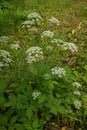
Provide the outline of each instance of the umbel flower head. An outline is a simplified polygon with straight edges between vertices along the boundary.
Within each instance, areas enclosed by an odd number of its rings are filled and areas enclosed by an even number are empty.
[[[77,90],[78,91],[74,91],[73,94],[76,95],[80,96],[82,94]]]
[[[67,51],[67,49],[74,53],[75,52],[79,51],[78,50],[77,46],[73,43],[64,42],[64,46]]]
[[[27,18],[32,20],[33,19],[37,21],[41,19],[42,17],[36,12],[32,12],[34,13],[30,13],[27,17]]]
[[[53,24],[60,25],[60,21],[56,18],[52,16],[49,20],[51,24]]]
[[[29,47],[31,48],[27,49],[26,53],[27,55],[26,60],[28,64],[29,62],[29,64],[37,62],[43,59],[43,53],[42,48],[34,46],[33,47]]]
[[[79,88],[81,85],[81,84],[77,82],[73,82],[72,85],[75,87]]]
[[[20,49],[20,48],[19,44],[12,44],[10,45],[11,49],[15,49],[16,50]]]
[[[34,20],[27,20],[22,23],[22,28],[26,28],[24,27],[28,28],[32,27],[35,23]]]
[[[1,36],[0,39],[0,44],[6,43],[11,39],[7,36]]]
[[[36,90],[32,93],[32,96],[35,101],[39,96],[40,94],[41,96],[41,92],[40,92]]]
[[[4,66],[8,66],[9,64],[10,63],[14,61],[10,58],[12,56],[9,54],[10,53],[4,50],[1,50],[0,48],[0,58],[1,62],[0,63],[0,67]]]
[[[52,75],[56,75],[61,78],[62,77],[66,75],[66,72],[64,68],[59,67],[55,67],[51,69],[51,73]]]
[[[41,33],[41,38],[46,37],[52,38],[54,35],[54,33],[49,30],[47,30]]]
[[[74,105],[76,109],[80,109],[81,107],[81,102],[77,100],[75,102],[74,100]]]

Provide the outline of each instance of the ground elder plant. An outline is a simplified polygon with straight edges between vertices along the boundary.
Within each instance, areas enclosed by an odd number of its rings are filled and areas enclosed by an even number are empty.
[[[32,28],[33,26],[40,29],[34,35],[32,32],[32,35],[28,33],[25,36],[25,32],[22,39],[23,39],[22,44],[12,43],[6,48],[9,52],[5,50],[0,49],[0,85],[0,107],[1,111],[0,118],[0,129],[4,129],[13,130],[15,129],[20,130],[44,130],[47,123],[52,121],[54,119],[52,118],[58,119],[58,125],[62,124],[63,125],[67,124],[70,125],[70,121],[72,120],[73,122],[78,121],[79,123],[79,118],[77,117],[76,112],[79,113],[79,110],[80,112],[82,107],[81,96],[81,84],[79,83],[79,79],[77,75],[71,70],[73,69],[65,65],[63,59],[62,60],[63,55],[67,55],[69,58],[69,54],[78,53],[78,51],[77,47],[74,43],[66,42],[61,39],[57,39],[55,38],[55,34],[54,32],[47,29],[47,30],[38,26],[38,28],[36,24],[31,24],[33,19],[33,22],[37,22],[42,18],[39,14],[35,12],[28,15],[27,17],[30,21],[25,21],[21,24],[26,32],[26,25]],[[51,23],[59,25],[59,21],[55,18],[53,16],[50,20]],[[6,71],[7,67],[3,68],[3,66],[11,63],[12,61],[12,63],[8,69],[8,71]],[[65,120],[64,120],[60,117],[64,117]],[[31,36],[30,40],[28,38]],[[12,57],[13,59],[10,58]],[[25,39],[26,36],[26,40]]]

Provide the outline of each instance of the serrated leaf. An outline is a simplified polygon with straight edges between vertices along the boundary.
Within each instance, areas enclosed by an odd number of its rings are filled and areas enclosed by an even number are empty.
[[[57,110],[55,106],[52,105],[51,108],[50,112],[56,115],[57,114]]]
[[[24,121],[23,124],[25,128],[25,129],[29,130],[33,130],[32,126],[30,125],[31,123],[27,121],[29,120],[26,121]]]
[[[18,130],[24,130],[23,124],[16,123],[15,125],[15,129]]]
[[[40,104],[44,102],[46,99],[46,95],[40,95],[38,99],[38,103]]]
[[[32,125],[33,127],[34,128],[35,128],[39,127],[39,121],[38,120],[34,120]]]

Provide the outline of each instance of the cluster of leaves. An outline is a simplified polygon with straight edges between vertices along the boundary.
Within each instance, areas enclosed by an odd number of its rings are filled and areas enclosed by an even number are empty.
[[[70,51],[63,51],[62,52],[61,47],[58,47],[54,44],[52,42],[53,50],[48,50],[47,52],[47,45],[48,47],[51,39],[49,37],[41,38],[41,35],[40,35],[43,30],[48,27],[48,28],[53,29],[53,25],[47,25],[47,21],[42,20],[42,23],[36,24],[32,27],[30,29],[24,28],[26,29],[21,30],[22,34],[20,37],[21,42],[16,40],[15,42],[15,37],[10,37],[11,41],[1,45],[1,49],[3,49],[9,51],[14,62],[9,66],[2,67],[0,71],[0,98],[0,107],[1,111],[0,118],[0,129],[4,129],[13,130],[15,129],[20,130],[43,130],[46,123],[50,121],[53,117],[57,117],[60,125],[60,121],[63,125],[64,124],[70,123],[66,121],[68,120],[73,120],[73,122],[78,121],[79,123],[79,109],[75,108],[74,103],[77,100],[81,101],[81,96],[76,95],[72,92],[77,91],[77,87],[72,85],[72,82],[78,81],[78,77],[76,72],[72,72],[72,70],[67,66],[63,64],[68,61],[70,55]],[[25,55],[26,50],[32,46],[36,46],[36,45],[40,46],[43,50],[44,54],[44,59],[41,61],[35,63],[29,64],[27,64],[26,59],[26,53]],[[67,74],[63,77],[58,77],[54,75],[51,79],[45,79],[44,75],[48,73],[50,73],[51,68],[52,68],[56,66],[61,67],[65,69],[66,73]],[[13,41],[14,44],[17,43],[20,45],[20,49],[16,50],[9,48]],[[40,92],[40,95],[34,98],[33,96],[33,92],[36,92]],[[57,29],[56,24],[54,32],[57,34]],[[64,118],[64,120],[62,119],[61,118],[61,114]],[[46,25],[44,29],[44,27],[45,23]],[[57,35],[56,36],[55,34],[55,38],[57,37]],[[74,55],[76,54],[71,54]]]
[[[40,34],[47,29],[51,29],[55,34],[54,38],[59,38],[63,40],[68,41],[72,40],[73,41],[78,37],[77,43],[81,40],[80,33],[77,37],[79,30],[76,34],[75,30],[72,30],[72,34],[68,36],[62,31],[60,26],[50,25],[46,19],[46,18],[43,18],[42,22],[28,29],[26,28],[23,29],[19,28],[19,34],[10,37],[11,41],[10,41],[5,44],[0,44],[0,49],[3,49],[9,51],[14,62],[11,65],[3,67],[0,71],[0,111],[1,109],[0,118],[0,129],[3,130],[7,129],[12,130],[16,129],[17,130],[41,130],[46,129],[45,127],[48,122],[55,121],[59,125],[65,125],[78,128],[79,123],[79,127],[85,129],[86,124],[87,110],[87,98],[86,94],[87,90],[86,91],[87,77],[87,68],[86,61],[87,57],[84,55],[86,51],[86,44],[84,48],[85,52],[81,51],[76,54],[72,54],[68,51],[62,51],[60,47],[55,44],[52,44],[54,50],[47,50],[47,46],[51,45],[50,41],[51,39],[47,37],[43,39],[40,38]],[[9,28],[14,26],[26,19],[27,10],[23,13],[19,10],[16,11],[17,8],[12,6],[12,0],[10,3],[2,1],[0,8],[0,13],[1,17],[0,21],[0,25],[4,25],[1,29],[1,35],[5,33],[7,35]],[[26,62],[26,56],[25,51],[32,46],[39,46],[43,49],[44,55],[44,59],[38,63],[28,64]],[[60,78],[55,76],[50,79],[45,79],[44,76],[45,74],[50,73],[50,69],[56,66],[63,67],[66,71],[66,76]],[[77,91],[77,87],[72,86],[72,82],[79,81],[80,77],[80,82],[83,82],[83,86],[79,90],[83,96],[76,95],[72,92]],[[74,100],[78,100],[82,102],[82,106],[81,109],[76,109],[74,105]],[[9,47],[13,43],[17,43],[21,46],[18,50],[14,50]],[[33,92],[40,92],[40,94],[35,100],[33,97]],[[73,56],[77,58],[79,62],[73,63]],[[8,29],[6,33],[7,23],[9,23]],[[66,8],[71,5],[66,3]],[[79,78],[78,77],[78,71],[81,73]],[[41,15],[44,17],[44,11]],[[16,12],[16,14],[13,15],[13,12]],[[8,19],[9,16],[9,21]],[[80,44],[79,47],[80,49]]]

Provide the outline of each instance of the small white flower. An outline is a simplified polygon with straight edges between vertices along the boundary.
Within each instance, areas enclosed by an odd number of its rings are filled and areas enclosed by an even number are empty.
[[[36,62],[37,62],[43,59],[43,53],[42,48],[38,47],[30,47],[31,48],[27,49],[26,53],[27,55],[26,59],[28,64],[29,62],[30,64]]]
[[[14,61],[11,59],[10,60],[10,56],[9,52],[8,52],[4,50],[0,50],[0,56],[2,61],[1,62],[4,67],[6,63],[6,66],[10,63]]]
[[[48,20],[53,24],[60,25],[60,21],[54,17],[52,17]]]
[[[33,99],[36,100],[39,96],[40,94],[41,96],[41,92],[39,92],[35,90],[32,94]]]
[[[58,39],[58,43],[62,43],[63,45],[64,41],[62,41],[64,40]]]
[[[73,94],[80,96],[82,94],[78,91],[74,91]]]
[[[53,39],[49,42],[54,43],[58,43],[58,39]]]
[[[22,24],[22,28],[26,28],[24,27],[29,28],[35,24],[35,21],[33,20],[26,20],[28,21],[24,21]]]
[[[11,39],[7,36],[1,36],[0,39],[0,44],[6,43]]]
[[[11,57],[10,56],[9,52],[8,52],[4,50],[1,50],[0,48],[0,57],[5,57],[3,58],[7,57]]]
[[[0,61],[0,67],[3,67],[4,66],[2,61],[1,63]]]
[[[46,50],[48,51],[52,51],[53,50],[53,46],[48,45],[47,47],[46,45]]]
[[[80,109],[81,107],[81,102],[76,100],[74,103],[74,105],[76,109]]]
[[[50,80],[51,79],[51,75],[49,74],[44,74],[44,79],[46,80]]]
[[[52,75],[56,75],[61,78],[62,77],[66,75],[66,72],[64,68],[59,67],[55,67],[51,69],[51,73]]]
[[[76,82],[74,82],[71,84],[75,87],[79,88],[81,86],[80,83]]]
[[[47,30],[41,33],[41,38],[46,37],[50,37],[51,39],[54,35],[54,33],[49,30]]]
[[[73,53],[78,51],[78,50],[77,46],[73,43],[70,43],[64,42],[63,46],[64,44],[64,48],[65,46],[67,50],[68,48],[72,53],[73,51]]]
[[[13,60],[9,58],[3,58],[3,61],[7,63],[7,64],[13,62]]]
[[[32,12],[34,13],[31,13],[26,17],[30,19],[35,19],[37,21],[43,18],[36,12]]]
[[[16,50],[20,49],[20,48],[19,44],[12,44],[10,45],[11,49],[15,49]]]

